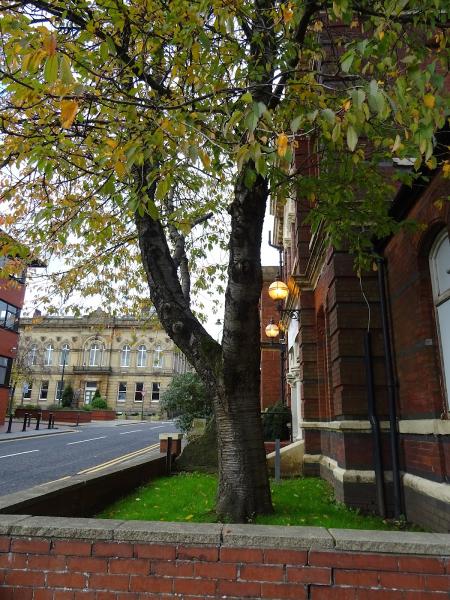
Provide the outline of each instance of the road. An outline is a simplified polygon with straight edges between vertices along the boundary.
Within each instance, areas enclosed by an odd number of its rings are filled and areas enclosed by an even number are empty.
[[[0,496],[26,489],[30,487],[88,471],[100,472],[105,463],[117,459],[117,463],[125,461],[127,456],[133,453],[159,456],[159,433],[177,431],[173,422],[143,422],[117,426],[84,426],[68,433],[20,439],[0,442]]]

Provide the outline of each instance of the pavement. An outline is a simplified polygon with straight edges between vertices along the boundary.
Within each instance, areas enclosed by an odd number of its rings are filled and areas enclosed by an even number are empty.
[[[84,428],[107,427],[114,427],[127,425],[140,424],[141,420],[117,419],[109,421],[96,421],[82,424],[77,427],[75,424],[61,423],[56,422],[53,429],[47,429],[47,422],[41,422],[39,430],[35,430],[36,424],[36,420],[32,418],[31,426],[26,428],[26,431],[22,431],[23,427],[23,419],[13,419],[11,432],[7,434],[8,424],[8,416],[4,425],[0,427],[0,441],[5,441],[32,437],[54,435],[72,432],[76,429]]]

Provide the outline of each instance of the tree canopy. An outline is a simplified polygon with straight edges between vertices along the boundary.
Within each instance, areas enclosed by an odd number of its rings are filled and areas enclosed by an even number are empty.
[[[417,170],[424,164],[450,175],[450,166],[437,151],[435,133],[446,126],[446,96],[448,3],[443,0],[301,0],[288,2],[237,0],[206,2],[146,0],[41,0],[17,2],[1,0],[0,163],[3,167],[1,195],[10,210],[2,225],[20,241],[27,241],[38,254],[63,257],[68,270],[56,281],[66,293],[82,288],[86,294],[101,291],[111,303],[141,291],[145,281],[163,326],[214,392],[222,465],[218,511],[238,521],[270,508],[267,480],[254,465],[263,463],[261,435],[251,433],[257,427],[259,366],[252,356],[259,343],[257,304],[261,287],[260,258],[261,232],[267,198],[303,197],[310,203],[312,227],[322,226],[334,244],[346,244],[365,264],[373,236],[383,237],[398,227],[388,215],[386,178],[380,171],[379,164],[406,161]],[[229,244],[223,347],[209,337],[192,312],[190,267],[208,258],[216,242]],[[198,287],[211,287],[215,268],[209,263],[196,279]],[[228,450],[240,436],[246,439],[234,465]],[[303,163],[302,148],[308,147],[307,166]],[[395,179],[414,178],[414,170]]]

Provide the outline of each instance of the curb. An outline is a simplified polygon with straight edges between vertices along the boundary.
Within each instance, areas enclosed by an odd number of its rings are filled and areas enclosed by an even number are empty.
[[[33,434],[25,435],[5,434],[0,434],[0,442],[6,442],[16,440],[20,440],[32,438],[43,437],[47,437],[53,435],[58,435],[72,433],[77,430],[72,430],[68,431],[52,431],[51,433]],[[7,437],[1,437],[3,436],[9,436]]]

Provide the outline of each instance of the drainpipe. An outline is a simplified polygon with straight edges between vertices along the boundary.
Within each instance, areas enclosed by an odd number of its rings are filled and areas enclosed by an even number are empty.
[[[386,373],[387,382],[389,417],[390,428],[389,433],[393,480],[394,502],[394,514],[395,518],[399,518],[403,513],[402,505],[401,482],[399,460],[399,444],[397,424],[396,395],[397,397],[394,371],[391,340],[389,326],[388,310],[386,286],[385,260],[379,257],[376,262],[378,267],[378,282],[380,297],[380,302]]]
[[[366,330],[364,338],[365,361],[368,405],[368,416],[372,431],[373,441],[374,446],[373,451],[375,470],[376,488],[377,502],[379,515],[384,519],[386,515],[384,488],[384,479],[382,457],[382,448],[379,421],[376,411],[375,402],[371,338],[371,332]]]

